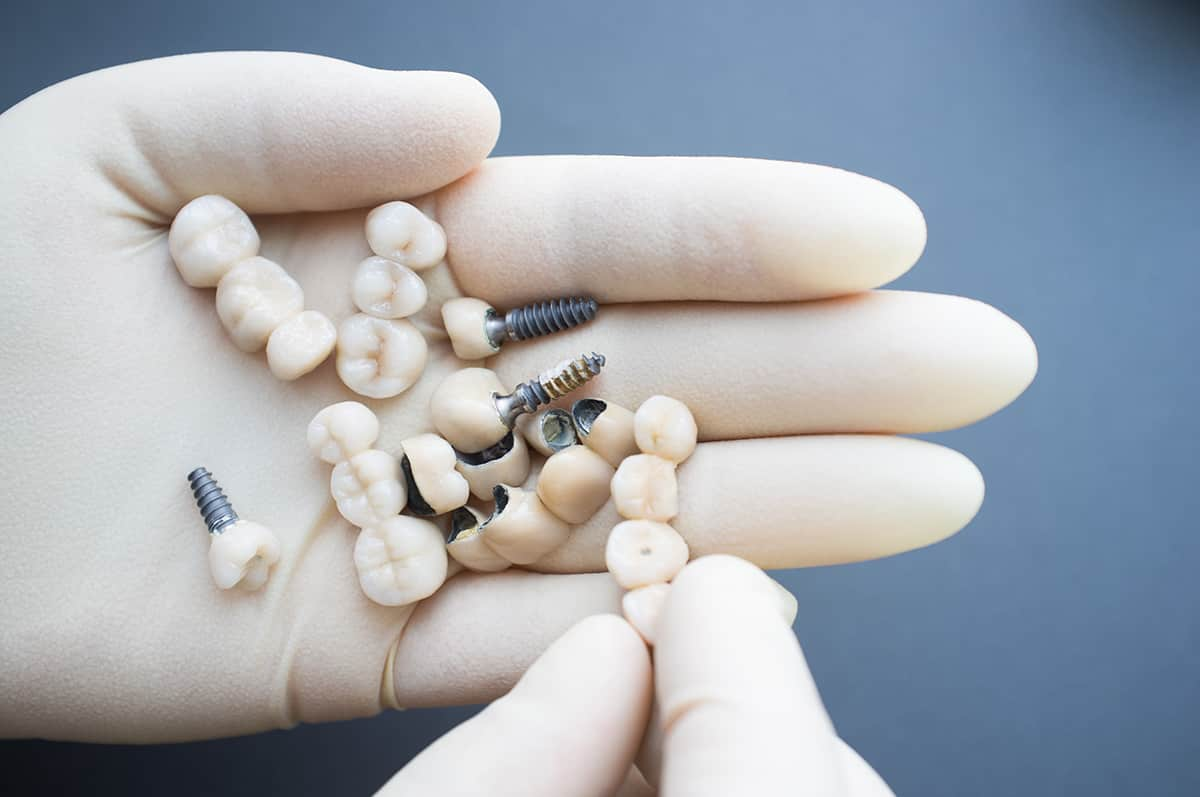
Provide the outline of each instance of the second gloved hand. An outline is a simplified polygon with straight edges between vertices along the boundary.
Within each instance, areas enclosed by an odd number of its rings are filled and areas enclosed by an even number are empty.
[[[825,795],[840,797],[885,797],[893,793],[872,769],[836,735],[781,606],[777,589],[759,569],[734,557],[712,555],[690,564],[675,580],[661,616],[652,672],[650,657],[636,632],[621,619],[606,614],[582,620],[549,648],[510,693],[433,744],[398,773],[378,792],[385,797],[414,794],[436,797],[469,794],[522,797],[639,797],[656,793],[669,797]]]

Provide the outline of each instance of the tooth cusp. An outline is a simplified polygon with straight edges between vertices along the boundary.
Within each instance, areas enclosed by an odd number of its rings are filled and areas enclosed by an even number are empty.
[[[272,332],[283,323],[303,310],[304,296],[301,287],[281,266],[264,258],[256,256],[237,263],[219,280],[215,301],[218,317],[237,347],[247,352],[257,352],[265,346]]]
[[[439,529],[429,521],[402,515],[397,515],[359,532],[354,549],[354,560],[361,589],[368,598],[381,605],[394,606],[408,605],[432,595],[446,579],[448,567],[446,547]]]
[[[636,454],[623,460],[613,476],[610,485],[614,504],[620,516],[633,520],[643,519],[664,522],[671,520],[678,512],[678,495],[676,467],[673,462],[654,455]]]
[[[345,385],[359,394],[372,398],[389,398],[400,394],[415,384],[424,369],[428,353],[426,341],[416,326],[406,319],[383,319],[359,313],[343,321],[338,330],[336,366],[339,375]]]
[[[371,211],[366,218],[365,231],[369,246],[376,255],[416,270],[423,270],[436,265],[443,260],[446,250],[446,235],[441,225],[426,216],[412,204],[401,201],[393,201],[380,206]]]
[[[686,460],[696,449],[698,433],[696,421],[688,407],[676,399],[657,394],[646,400],[638,409],[634,418],[634,430],[637,446],[644,453],[658,456],[678,464]]]
[[[405,484],[400,479],[399,464],[391,454],[377,449],[368,449],[333,467],[330,480],[330,491],[339,512],[352,525],[362,528],[376,525],[397,514],[403,509],[407,495]]]
[[[217,587],[224,590],[239,586],[246,591],[254,591],[261,588],[268,580],[270,568],[280,559],[281,548],[278,538],[270,529],[258,523],[242,518],[211,537],[209,552],[210,573]]]
[[[689,554],[687,543],[669,524],[648,520],[628,520],[614,526],[609,536],[605,551],[606,565],[616,581],[624,588],[631,589],[671,581],[687,563]]]
[[[375,256],[364,259],[358,267],[352,282],[352,297],[355,304],[364,314],[386,319],[396,319],[410,316],[421,310],[427,302],[428,291],[423,279],[407,266],[382,257]]]
[[[372,447],[379,437],[380,425],[377,417],[367,406],[355,401],[346,401],[327,406],[317,413],[308,426],[307,439],[310,450],[324,462],[336,465]]]
[[[319,311],[306,310],[283,322],[270,333],[266,347],[269,369],[280,380],[290,381],[310,372],[327,359],[336,344],[337,332],[331,320]]]
[[[231,201],[219,195],[205,195],[188,202],[175,216],[168,235],[168,248],[179,273],[186,283],[194,287],[208,288],[217,286],[220,280],[238,263],[258,255],[261,239],[247,214]]]

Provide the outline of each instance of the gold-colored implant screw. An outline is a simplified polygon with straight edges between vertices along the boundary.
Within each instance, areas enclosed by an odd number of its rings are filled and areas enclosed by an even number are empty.
[[[495,395],[495,402],[498,413],[503,423],[510,429],[521,414],[535,411],[540,407],[575,390],[598,374],[606,363],[605,356],[593,352],[563,362],[534,379],[518,384],[511,394]]]

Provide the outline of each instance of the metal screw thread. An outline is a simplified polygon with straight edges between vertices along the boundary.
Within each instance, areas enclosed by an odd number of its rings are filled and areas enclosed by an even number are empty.
[[[188,474],[187,478],[198,507],[210,533],[219,534],[228,526],[236,522],[239,518],[231,503],[225,495],[217,482],[206,468],[199,467]]]
[[[605,363],[605,357],[594,352],[590,355],[585,354],[564,363],[549,371],[545,372],[538,378],[538,382],[552,399],[559,398],[581,386],[600,372]]]
[[[606,362],[605,356],[592,352],[564,362],[545,372],[535,379],[518,384],[510,395],[495,397],[497,409],[503,422],[511,428],[517,417],[526,412],[534,412],[540,407],[576,389],[600,373]]]
[[[598,311],[598,304],[594,299],[585,297],[568,297],[531,304],[509,310],[501,320],[498,316],[490,318],[486,328],[488,336],[493,345],[498,347],[505,339],[519,341],[551,334],[575,327],[593,319]]]

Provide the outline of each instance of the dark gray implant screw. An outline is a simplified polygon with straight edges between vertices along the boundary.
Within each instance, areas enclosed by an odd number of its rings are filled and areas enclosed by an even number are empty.
[[[577,326],[593,319],[598,312],[598,304],[594,299],[582,297],[569,297],[531,304],[510,310],[502,316],[493,311],[488,313],[485,323],[485,331],[492,346],[499,348],[505,340],[519,341],[550,334]]]
[[[187,478],[198,507],[210,534],[220,534],[228,526],[238,521],[239,517],[217,482],[206,468],[199,467],[188,474]]]

